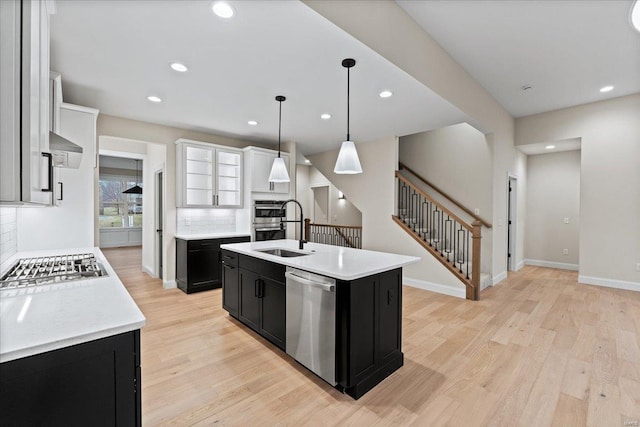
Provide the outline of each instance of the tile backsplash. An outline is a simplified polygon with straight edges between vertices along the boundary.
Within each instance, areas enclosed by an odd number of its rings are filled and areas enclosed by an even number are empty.
[[[0,207],[0,264],[2,264],[17,252],[17,208],[13,207]]]
[[[232,209],[177,209],[177,234],[196,234],[205,233],[232,232],[236,232],[236,212]]]

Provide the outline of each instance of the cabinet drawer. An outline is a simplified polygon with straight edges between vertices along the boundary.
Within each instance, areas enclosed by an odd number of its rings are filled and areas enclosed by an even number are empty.
[[[188,249],[190,250],[205,249],[209,249],[214,247],[218,248],[221,243],[221,239],[204,239],[202,240],[192,240],[188,241]]]
[[[230,251],[226,250],[222,250],[221,253],[222,253],[221,257],[222,263],[228,265],[236,267],[238,266],[238,254],[235,252]]]
[[[247,270],[257,273],[262,276],[272,279],[278,282],[285,283],[285,278],[286,266],[272,262],[259,259],[249,256],[239,255],[239,266]]]

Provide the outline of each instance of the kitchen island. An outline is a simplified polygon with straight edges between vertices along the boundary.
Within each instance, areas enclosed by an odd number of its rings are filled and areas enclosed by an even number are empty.
[[[402,298],[402,267],[420,260],[415,257],[311,243],[306,243],[303,250],[298,249],[299,242],[294,239],[222,245],[223,267],[223,308],[240,321],[288,353],[338,389],[357,399],[403,365],[403,355],[401,345]],[[334,302],[328,303],[329,294],[320,296],[316,306],[312,301],[296,297],[294,290],[296,283],[310,283],[314,288],[320,287],[308,278],[323,281]],[[324,359],[328,348],[330,352],[329,366],[316,367],[316,359]],[[299,328],[301,319],[315,318],[313,327]],[[305,295],[315,291],[310,288],[301,292]],[[326,309],[333,303],[333,310]]]
[[[101,252],[97,247],[17,253],[5,266],[9,266],[19,259],[57,256],[61,254],[93,254],[106,274],[100,277],[0,289],[0,400],[2,407],[0,414],[0,425],[87,425],[92,424],[141,425],[140,374],[140,329],[145,323],[145,318]]]

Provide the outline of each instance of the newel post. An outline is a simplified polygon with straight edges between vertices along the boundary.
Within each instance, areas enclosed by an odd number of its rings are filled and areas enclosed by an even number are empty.
[[[482,223],[477,220],[472,223],[472,279],[473,291],[472,300],[479,300],[480,285],[481,267],[481,231]]]
[[[311,235],[310,229],[311,227],[310,220],[309,218],[305,218],[304,221],[304,240],[309,241],[310,241],[310,233]]]

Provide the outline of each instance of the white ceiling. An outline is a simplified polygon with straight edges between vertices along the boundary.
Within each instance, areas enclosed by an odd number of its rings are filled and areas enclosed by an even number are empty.
[[[640,34],[631,27],[629,19],[632,0],[575,0],[461,1],[455,0],[431,1],[399,0],[396,2],[515,117],[523,116],[620,96],[640,92]],[[598,90],[605,85],[615,85],[614,91],[603,94]],[[530,84],[533,88],[525,92],[520,88]]]
[[[571,138],[567,139],[559,140],[537,143],[517,146],[517,149],[528,155],[549,154],[556,152],[570,151],[577,150],[581,150],[581,138]],[[553,148],[546,148],[551,147]]]
[[[57,14],[51,18],[52,68],[62,73],[64,101],[99,108],[102,113],[256,141],[277,141],[278,108],[274,96],[284,94],[282,140],[295,140],[301,153],[310,154],[336,148],[346,135],[346,70],[339,64],[344,57],[352,57],[359,61],[351,73],[351,138],[361,143],[392,135],[400,136],[471,120],[446,101],[303,4],[297,1],[231,1],[237,16],[227,21],[211,13],[211,1],[92,0],[57,0]],[[515,117],[640,92],[640,35],[627,23],[631,0],[437,1],[397,0],[400,5]],[[183,75],[168,68],[171,61],[185,62],[191,69]],[[391,89],[395,95],[387,100],[377,97],[382,89]],[[608,84],[615,85],[614,91],[602,95],[597,89]],[[164,101],[156,105],[145,99],[150,95],[159,95]],[[318,117],[326,111],[334,116],[326,122]],[[248,126],[247,120],[258,120],[259,126]],[[534,86],[530,91],[521,91],[524,84]]]
[[[257,141],[277,141],[278,123],[278,104],[274,99],[277,94],[288,97],[282,105],[282,139],[297,141],[300,153],[309,154],[337,148],[346,135],[346,69],[341,66],[342,59],[353,56],[358,62],[351,72],[351,134],[354,141],[365,142],[392,135],[400,136],[470,120],[457,109],[299,1],[231,1],[237,15],[227,21],[211,13],[211,1],[100,1],[57,0],[57,12],[51,19],[51,67],[62,74],[64,101],[99,108],[102,113]],[[189,67],[188,73],[178,73],[170,69],[169,62],[181,61]],[[393,98],[381,99],[377,94],[385,88],[394,92]],[[164,102],[155,105],[147,100],[148,95],[158,95]],[[332,113],[331,120],[320,120],[320,113]],[[259,126],[248,126],[247,120],[258,120]]]

